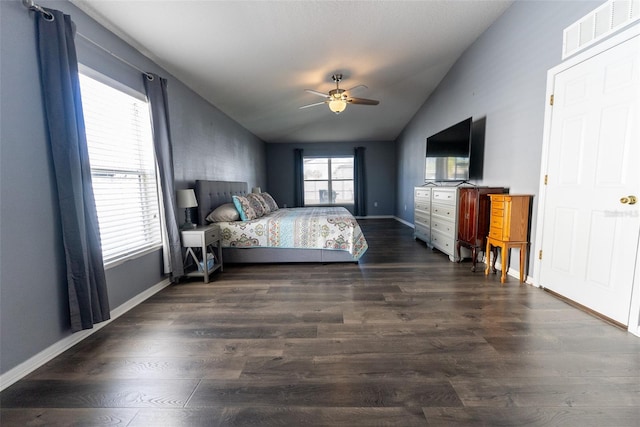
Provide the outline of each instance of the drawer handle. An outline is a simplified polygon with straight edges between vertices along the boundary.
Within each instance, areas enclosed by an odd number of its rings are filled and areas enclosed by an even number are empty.
[[[620,201],[622,204],[626,204],[633,205],[637,203],[637,199],[636,196],[632,195],[629,195],[631,196],[621,198]]]

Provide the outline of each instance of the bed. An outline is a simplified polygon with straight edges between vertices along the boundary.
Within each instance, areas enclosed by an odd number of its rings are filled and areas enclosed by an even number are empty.
[[[281,263],[314,262],[326,263],[341,262],[357,263],[368,247],[366,240],[358,223],[347,209],[340,207],[328,208],[282,208],[256,219],[247,221],[217,222],[220,231],[225,263]],[[248,183],[240,182],[197,180],[195,187],[196,197],[198,201],[198,223],[203,226],[210,223],[205,219],[218,206],[232,202],[232,196],[248,196]]]

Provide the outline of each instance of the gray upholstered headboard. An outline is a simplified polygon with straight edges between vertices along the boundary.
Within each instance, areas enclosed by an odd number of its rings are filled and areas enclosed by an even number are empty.
[[[206,225],[206,216],[214,209],[222,204],[232,202],[232,195],[241,195],[243,196],[247,194],[248,186],[246,182],[211,181],[205,180],[196,180],[195,188],[195,192],[198,203],[197,211],[198,213],[198,225]]]

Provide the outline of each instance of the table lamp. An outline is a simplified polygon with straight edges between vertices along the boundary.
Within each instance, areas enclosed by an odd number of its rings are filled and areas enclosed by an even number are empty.
[[[196,228],[196,225],[192,221],[191,208],[199,206],[198,205],[193,188],[184,190],[177,190],[177,207],[185,209],[185,222],[180,228],[184,230]]]

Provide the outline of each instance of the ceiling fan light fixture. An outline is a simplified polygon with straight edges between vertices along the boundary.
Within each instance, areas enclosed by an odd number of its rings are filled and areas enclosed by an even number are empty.
[[[341,113],[342,112],[346,109],[347,103],[345,100],[339,99],[332,99],[328,104],[331,111],[337,114]]]

